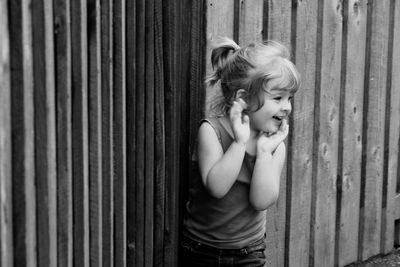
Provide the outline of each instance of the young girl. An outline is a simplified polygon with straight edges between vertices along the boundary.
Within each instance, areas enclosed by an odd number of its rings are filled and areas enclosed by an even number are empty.
[[[184,222],[183,241],[182,240],[183,266],[263,266],[266,262],[264,253],[265,247],[265,237],[266,209],[277,200],[279,192],[280,177],[284,163],[286,151],[284,140],[289,132],[288,117],[291,111],[291,100],[300,85],[300,76],[295,66],[289,59],[289,51],[279,43],[271,41],[265,43],[253,44],[241,48],[231,39],[223,39],[212,51],[211,60],[214,71],[206,81],[208,86],[217,86],[221,89],[222,97],[213,108],[218,115],[202,120],[198,134],[197,160],[199,174],[191,184]]]

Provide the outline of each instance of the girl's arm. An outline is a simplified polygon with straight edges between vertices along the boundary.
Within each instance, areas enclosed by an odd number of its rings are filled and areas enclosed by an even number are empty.
[[[240,171],[245,153],[245,143],[234,141],[230,146],[225,153],[224,153],[215,131],[209,123],[202,123],[199,130],[198,137],[198,158],[200,171],[203,183],[211,195],[217,198],[223,198],[235,182]]]
[[[268,152],[261,153],[257,153],[257,156],[254,168],[251,182],[250,187],[250,202],[256,210],[264,210],[277,201],[279,194],[280,177],[283,168],[286,155],[286,150],[285,145],[282,141],[273,154]]]
[[[276,201],[279,195],[279,190],[280,178],[286,155],[286,149],[283,140],[287,137],[289,130],[289,126],[286,120],[283,120],[281,127],[276,133],[270,136],[264,133],[260,133],[257,142],[257,155],[250,186],[250,193],[249,200],[255,209],[260,210],[265,210]]]

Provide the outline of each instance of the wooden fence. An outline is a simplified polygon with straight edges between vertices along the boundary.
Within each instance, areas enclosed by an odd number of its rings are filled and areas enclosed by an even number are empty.
[[[302,87],[294,98],[287,168],[282,178],[280,200],[268,210],[267,224],[268,266],[341,266],[382,253],[387,253],[400,243],[400,175],[399,168],[400,104],[400,52],[396,45],[400,40],[400,2],[393,0],[287,0],[216,0],[198,1],[148,0],[126,1],[96,0],[83,1],[57,0],[0,0],[0,266],[178,266],[179,227],[186,194],[190,152],[199,119],[207,111],[205,102],[215,93],[203,91],[202,79],[209,68],[209,50],[205,41],[219,35],[232,37],[241,45],[254,40],[277,39],[292,49],[292,58],[302,74]]]
[[[400,5],[398,1],[325,0],[321,1],[303,0],[290,1],[268,0],[249,1],[209,0],[207,16],[207,36],[210,40],[219,35],[231,37],[240,44],[246,44],[254,40],[271,39],[279,40],[291,48],[293,60],[302,74],[302,87],[294,98],[290,137],[288,143],[288,156],[286,172],[281,179],[281,189],[279,201],[267,213],[267,253],[270,266],[341,266],[376,255],[390,252],[396,245],[400,245],[400,189],[399,154],[400,106],[400,50],[395,48],[400,36]],[[207,92],[207,99],[211,99],[216,92]]]

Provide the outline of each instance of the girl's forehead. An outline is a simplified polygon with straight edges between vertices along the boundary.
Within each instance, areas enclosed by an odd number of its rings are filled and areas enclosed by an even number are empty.
[[[268,90],[265,90],[263,91],[272,96],[283,95],[293,95],[293,92],[287,89],[288,88],[283,88],[275,87],[277,88],[272,88]]]

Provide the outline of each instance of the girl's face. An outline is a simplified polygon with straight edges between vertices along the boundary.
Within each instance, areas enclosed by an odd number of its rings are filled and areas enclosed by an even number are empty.
[[[250,126],[252,130],[258,132],[260,131],[272,134],[278,131],[280,127],[283,120],[284,119],[288,120],[288,116],[292,109],[291,103],[292,95],[290,92],[281,90],[271,90],[268,92],[263,92],[261,96],[264,104],[261,108],[254,112],[250,112],[249,116],[250,120]]]

